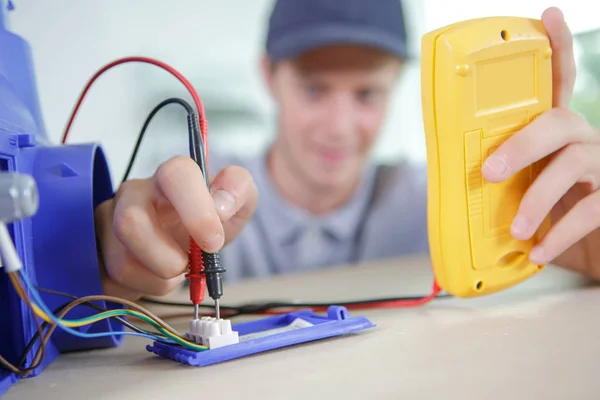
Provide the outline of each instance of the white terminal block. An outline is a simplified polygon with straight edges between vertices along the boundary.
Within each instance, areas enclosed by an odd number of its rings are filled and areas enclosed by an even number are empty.
[[[198,344],[206,346],[210,349],[213,349],[239,343],[239,337],[238,332],[232,330],[231,322],[228,320],[212,318],[213,317],[203,317],[199,319],[193,319],[190,323],[190,331],[188,334],[188,338]]]

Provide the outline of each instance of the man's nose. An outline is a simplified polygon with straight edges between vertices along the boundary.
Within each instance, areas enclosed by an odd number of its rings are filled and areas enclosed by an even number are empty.
[[[332,99],[328,112],[329,112],[328,118],[330,123],[330,133],[336,136],[348,136],[353,134],[357,116],[357,111],[354,106],[352,99],[347,96],[337,96]]]

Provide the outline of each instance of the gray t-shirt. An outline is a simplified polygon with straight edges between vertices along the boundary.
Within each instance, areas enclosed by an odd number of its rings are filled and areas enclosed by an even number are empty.
[[[394,165],[368,165],[365,169],[362,185],[352,200],[343,207],[327,215],[314,216],[286,201],[278,192],[272,181],[267,169],[266,152],[250,158],[235,156],[223,157],[217,154],[210,154],[210,170],[213,175],[228,165],[238,165],[248,170],[255,181],[259,194],[259,201],[254,216],[239,236],[221,251],[222,264],[227,270],[225,275],[228,282],[250,277],[264,277],[272,275],[314,270],[331,266],[383,259],[418,253],[428,253],[426,187],[426,167],[405,162]]]

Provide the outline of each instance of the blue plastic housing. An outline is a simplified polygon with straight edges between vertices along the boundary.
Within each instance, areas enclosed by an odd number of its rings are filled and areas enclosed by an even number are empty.
[[[94,222],[95,207],[114,195],[106,158],[98,144],[59,146],[50,143],[41,115],[30,49],[24,40],[6,30],[6,11],[13,8],[6,0],[0,0],[0,170],[33,175],[38,187],[40,200],[39,210],[34,217],[13,223],[8,227],[24,265],[24,271],[35,284],[81,297],[102,292]],[[178,346],[155,343],[147,349],[163,357],[198,366],[208,365],[291,345],[346,334],[376,326],[364,317],[350,317],[344,307],[331,307],[327,316],[320,316],[308,310],[235,325],[242,341],[235,345],[203,352],[193,352]],[[16,294],[6,274],[0,268],[0,354],[10,362],[16,364],[28,343],[37,331],[32,313]],[[47,347],[44,363],[28,376],[36,376],[62,352],[110,347],[117,346],[123,336],[110,336],[92,339],[82,339],[57,329]],[[123,330],[123,326],[107,319],[79,329],[90,332],[115,332]],[[250,339],[251,335],[262,334],[272,329],[284,328],[298,318],[311,326]],[[19,378],[0,367],[0,397]],[[42,292],[41,296],[52,310],[59,307],[69,300]],[[69,318],[84,318],[96,312],[91,309],[79,307],[69,312]],[[30,366],[38,347],[36,344],[26,359],[25,366]],[[101,307],[111,308],[103,302],[97,302]]]
[[[240,343],[205,351],[193,351],[180,346],[156,342],[146,347],[147,350],[161,357],[193,366],[207,366],[247,356],[297,344],[344,335],[374,327],[376,326],[364,316],[351,317],[347,309],[341,306],[330,306],[326,316],[319,315],[310,310],[305,310],[238,324],[232,326],[233,330],[238,332],[240,339]]]
[[[94,223],[94,210],[97,205],[114,195],[106,159],[100,147],[95,144],[64,146],[53,146],[49,142],[41,115],[30,50],[25,40],[6,30],[6,10],[10,7],[6,0],[0,0],[0,170],[17,172],[32,175],[37,182],[41,204],[36,215],[32,218],[10,224],[9,229],[24,265],[24,270],[33,282],[41,286],[80,296],[102,293]],[[37,330],[31,313],[14,292],[8,276],[0,268],[0,354],[13,363],[17,363],[25,347]],[[77,338],[57,329],[47,347],[45,362],[29,376],[37,376],[60,352],[116,346],[119,336],[90,339]],[[18,378],[0,366],[0,397]],[[92,325],[89,331],[110,331],[123,330],[122,326],[106,320]],[[41,293],[51,310],[57,308],[69,299]],[[96,311],[82,307],[73,310],[69,317],[78,318],[90,315]],[[25,366],[31,365],[37,346],[27,359]]]

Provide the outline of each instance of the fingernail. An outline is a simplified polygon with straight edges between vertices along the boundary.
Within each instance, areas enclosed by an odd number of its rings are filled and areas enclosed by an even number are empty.
[[[218,190],[212,195],[215,206],[221,218],[228,219],[232,217],[235,212],[235,199],[232,195],[227,192],[223,190]]]
[[[544,248],[540,245],[538,245],[533,248],[530,254],[530,261],[536,264],[544,264],[545,262],[545,252]]]
[[[208,251],[206,252],[216,251],[220,248],[223,240],[221,234],[218,233],[209,239],[204,241],[201,246],[203,250]]]
[[[499,174],[503,174],[507,169],[507,164],[504,157],[502,157],[495,155],[491,155],[493,156],[488,157],[485,162],[484,165],[488,167],[489,169],[495,173]]]
[[[514,219],[511,226],[511,231],[513,235],[516,234],[521,234],[525,233],[528,228],[528,224],[527,220],[523,216],[517,215]]]

